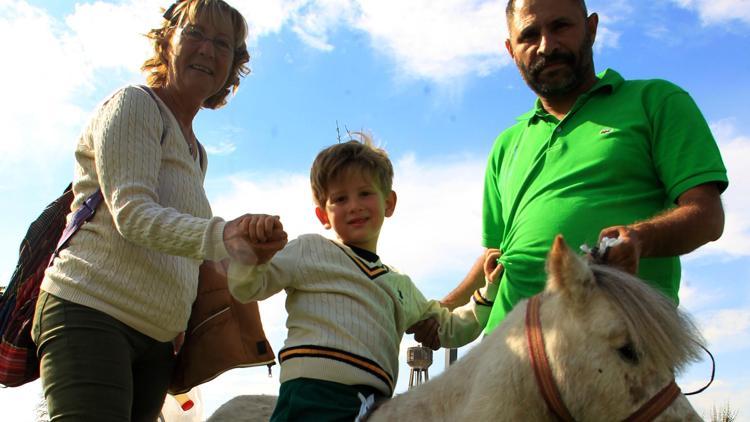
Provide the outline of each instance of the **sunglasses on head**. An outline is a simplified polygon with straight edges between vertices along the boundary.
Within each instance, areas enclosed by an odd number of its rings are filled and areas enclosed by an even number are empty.
[[[164,12],[163,17],[166,20],[171,22],[174,18],[175,10],[177,6],[181,3],[185,1],[186,0],[177,0]]]

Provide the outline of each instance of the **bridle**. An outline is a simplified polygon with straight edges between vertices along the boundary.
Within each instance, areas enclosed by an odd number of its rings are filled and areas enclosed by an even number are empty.
[[[540,318],[541,295],[535,295],[529,299],[527,307],[525,324],[528,347],[531,364],[540,392],[549,410],[561,421],[570,422],[575,421],[563,401],[552,374],[546,354]],[[670,383],[623,421],[626,422],[640,422],[651,421],[667,409],[681,393],[673,378]]]

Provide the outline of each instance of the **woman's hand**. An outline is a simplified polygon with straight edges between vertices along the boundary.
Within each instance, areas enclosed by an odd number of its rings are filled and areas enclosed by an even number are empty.
[[[224,240],[225,246],[231,258],[243,263],[251,265],[259,265],[267,262],[280,250],[287,244],[287,236],[279,217],[263,214],[246,214],[227,223],[224,230]]]
[[[485,280],[491,283],[495,284],[499,283],[503,270],[503,266],[497,262],[502,253],[499,249],[488,249],[485,251],[484,270]]]

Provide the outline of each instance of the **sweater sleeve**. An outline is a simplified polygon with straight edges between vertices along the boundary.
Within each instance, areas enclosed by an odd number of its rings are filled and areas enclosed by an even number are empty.
[[[458,347],[463,346],[475,340],[481,333],[488,320],[498,289],[498,285],[486,282],[484,286],[476,291],[469,303],[451,311],[441,305],[439,301],[433,300],[427,300],[417,291],[416,297],[418,307],[423,310],[417,319],[409,324],[432,317],[436,318],[439,324],[438,333],[442,347]]]
[[[228,272],[228,284],[230,293],[239,301],[245,303],[253,301],[263,300],[287,288],[293,287],[296,280],[297,265],[300,261],[302,249],[298,238],[290,242],[267,263],[259,265],[245,265],[233,260],[231,261]]]
[[[158,202],[157,188],[162,156],[161,138],[163,129],[163,120],[157,104],[148,94],[133,86],[121,91],[109,100],[100,110],[91,134],[93,142],[97,175],[104,200],[112,216],[116,230],[127,240],[150,249],[174,255],[200,259],[222,259],[228,257],[223,241],[224,222],[219,216],[206,219],[179,212],[175,209],[161,206]]]

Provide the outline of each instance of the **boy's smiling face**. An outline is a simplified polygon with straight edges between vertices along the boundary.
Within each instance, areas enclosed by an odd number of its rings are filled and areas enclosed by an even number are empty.
[[[358,169],[346,169],[328,185],[324,209],[318,206],[315,213],[326,229],[333,228],[340,240],[347,245],[361,248],[376,254],[378,237],[385,217],[390,217],[394,212],[396,201],[396,196],[395,192],[384,194],[376,180]]]

